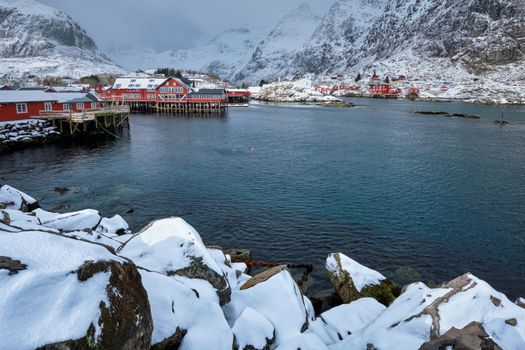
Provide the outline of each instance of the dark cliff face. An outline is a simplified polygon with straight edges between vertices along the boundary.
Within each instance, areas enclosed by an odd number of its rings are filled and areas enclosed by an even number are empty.
[[[69,47],[96,52],[97,48],[94,41],[89,37],[83,29],[68,16],[61,12],[56,10],[49,13],[40,13],[37,11],[25,11],[24,8],[20,8],[5,6],[0,6],[0,57],[12,58],[15,57],[27,57],[40,56],[55,53],[55,50]]]
[[[519,62],[525,58],[525,2],[521,0],[440,0],[423,1],[419,0],[398,0],[385,2],[368,0],[339,0],[334,4],[301,52],[297,53],[294,62],[297,70],[318,73],[339,71],[343,72],[362,62],[376,62],[388,59],[397,55],[416,55],[422,58],[447,58],[449,62],[461,64],[470,73],[480,73],[491,70],[494,66]]]

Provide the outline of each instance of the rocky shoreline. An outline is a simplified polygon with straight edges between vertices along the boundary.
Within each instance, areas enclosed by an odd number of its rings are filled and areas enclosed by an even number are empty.
[[[287,266],[275,266],[250,276],[247,264],[238,260],[251,258],[245,251],[235,251],[235,258],[218,247],[206,246],[197,231],[182,219],[175,217],[154,221],[135,234],[119,214],[107,219],[92,209],[68,213],[54,213],[41,209],[34,198],[8,185],[2,185],[0,192],[0,349],[157,349],[327,350],[366,349],[370,350],[451,349],[525,349],[525,298],[513,302],[482,280],[468,273],[433,289],[421,282],[398,287],[379,272],[362,265],[341,253],[330,254],[326,260],[326,269],[339,301],[327,311],[316,312],[310,299],[304,295]]]
[[[9,122],[0,122],[0,153],[42,145],[50,143],[60,139],[61,135],[57,128],[56,128],[46,121],[37,119],[33,120],[25,120]]]

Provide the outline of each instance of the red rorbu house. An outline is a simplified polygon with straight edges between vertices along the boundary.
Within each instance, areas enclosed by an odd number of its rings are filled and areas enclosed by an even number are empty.
[[[28,119],[28,118],[39,115],[41,110],[52,110],[54,102],[56,102],[53,96],[42,91],[34,91],[2,90],[0,93],[0,121],[8,121]]]
[[[227,89],[226,91],[228,98],[228,103],[233,104],[247,104],[251,95],[250,91],[246,89]]]
[[[189,80],[170,77],[170,78],[148,78],[118,78],[111,88],[97,87],[96,91],[100,99],[106,102],[113,103],[127,104],[134,108],[153,109],[166,111],[169,110],[218,110],[226,108],[228,97],[224,89],[198,89],[191,87],[191,83]]]
[[[3,91],[0,91],[0,120],[4,121],[21,120],[39,116],[47,113],[60,112],[79,112],[100,107],[100,102],[97,97],[91,94],[81,93],[49,93],[39,90],[19,90]]]

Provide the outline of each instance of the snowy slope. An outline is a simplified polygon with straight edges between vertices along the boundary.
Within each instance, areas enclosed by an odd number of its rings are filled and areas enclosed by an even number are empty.
[[[450,1],[432,0],[398,0],[394,1],[374,0],[338,0],[324,17],[320,25],[302,51],[297,54],[290,72],[343,73],[370,72],[373,68],[383,73],[403,74],[415,77],[426,77],[458,80],[475,76],[482,76],[501,81],[509,77],[520,79],[525,78],[525,2],[515,0],[495,0],[491,1],[473,0]]]
[[[25,72],[37,75],[63,75],[78,76],[96,73],[120,73],[124,71],[98,51],[95,43],[75,21],[63,12],[32,0],[0,0],[0,74],[10,73],[10,75],[20,76]]]
[[[116,50],[109,53],[113,58],[125,67],[129,69],[149,69],[163,67],[172,67],[183,70],[194,70],[216,74],[224,78],[230,78],[247,62],[258,44],[264,35],[264,29],[258,29],[238,28],[224,31],[216,36],[206,43],[197,47],[192,49],[176,50],[171,50],[159,53],[152,49],[137,49],[133,48]]]
[[[235,77],[236,81],[258,82],[262,79],[271,80],[289,70],[295,52],[302,47],[305,42],[309,39],[320,21],[320,17],[314,14],[307,3],[302,3],[300,6],[282,18],[277,25],[257,47],[250,60],[247,64]]]

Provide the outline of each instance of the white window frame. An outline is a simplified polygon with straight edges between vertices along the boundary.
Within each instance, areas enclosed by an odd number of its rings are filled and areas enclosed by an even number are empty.
[[[84,103],[76,103],[76,110],[78,111],[82,110],[83,111],[85,106]]]
[[[91,102],[91,109],[96,109],[97,107],[97,102]]]
[[[63,110],[66,111],[70,111],[71,109],[71,105],[68,103],[64,103],[63,106]]]
[[[16,106],[16,110],[17,114],[24,114],[28,113],[27,103],[17,103]]]
[[[44,111],[48,112],[51,111],[52,111],[52,102],[44,102]]]

